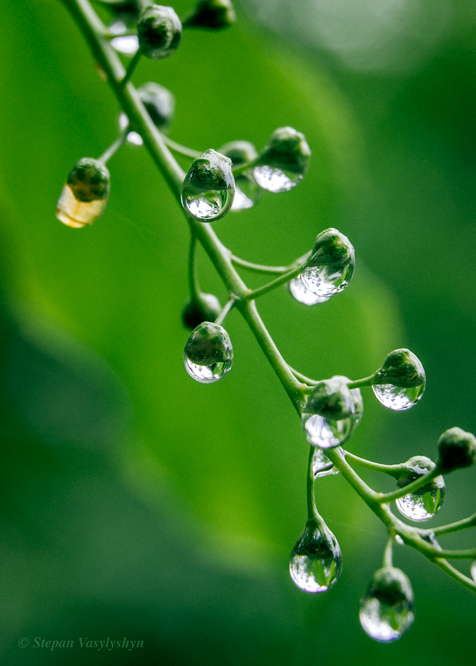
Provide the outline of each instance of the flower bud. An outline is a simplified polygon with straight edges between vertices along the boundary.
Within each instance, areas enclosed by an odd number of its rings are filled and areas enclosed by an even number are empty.
[[[206,321],[214,321],[220,313],[222,308],[218,299],[215,295],[202,293],[194,299],[190,299],[186,304],[182,313],[182,319],[184,326],[192,330],[196,328],[200,324]]]
[[[348,285],[353,275],[355,264],[355,251],[349,239],[336,229],[331,228],[322,232],[317,236],[312,253],[301,274],[301,279],[308,290],[321,297],[330,297],[344,290]]]
[[[360,603],[360,622],[365,632],[372,638],[381,642],[388,642],[399,639],[410,627],[414,619],[413,607],[414,603],[413,591],[408,577],[398,568],[387,566],[376,571],[368,588]]]
[[[212,222],[224,216],[231,208],[234,196],[235,183],[232,171],[232,164],[231,159],[211,149],[206,151],[198,158],[194,160],[184,180],[182,191],[182,204],[189,214],[195,219],[202,222]]]
[[[215,30],[226,28],[232,25],[236,20],[236,15],[232,4],[230,0],[200,0],[197,4],[193,12],[183,23],[183,27],[192,27],[205,28]]]
[[[458,427],[454,427],[445,431],[441,436],[438,443],[439,457],[438,465],[443,474],[448,473],[454,470],[470,466],[476,461],[476,439],[473,434],[464,431]]]
[[[56,217],[66,225],[76,228],[80,228],[92,224],[104,212],[110,189],[110,175],[106,166],[101,162],[92,158],[82,158],[74,167],[70,173],[58,201],[56,212]]]
[[[235,176],[235,193],[232,207],[232,211],[236,211],[253,207],[261,197],[263,191],[258,185],[253,175],[252,169]],[[257,157],[257,152],[255,147],[252,143],[245,141],[236,141],[225,144],[218,151],[231,159],[233,166],[237,166],[251,162]]]
[[[187,340],[184,351],[184,361],[185,369],[192,378],[201,383],[213,383],[223,378],[231,370],[233,359],[233,348],[228,333],[222,326],[209,322],[204,322],[193,330]]]
[[[140,15],[137,24],[137,30],[140,48],[142,53],[147,57],[154,60],[158,60],[166,58],[176,51],[180,43],[182,35],[182,26],[179,18],[173,8],[153,4],[144,10]]]
[[[175,108],[175,98],[169,90],[162,86],[154,82],[148,82],[138,87],[137,92],[148,113],[155,126],[161,131],[166,133],[170,127],[173,119]]]
[[[254,176],[260,187],[271,192],[278,193],[290,190],[302,180],[308,169],[311,155],[311,151],[304,135],[290,127],[276,129],[271,136],[266,146],[255,161]]]

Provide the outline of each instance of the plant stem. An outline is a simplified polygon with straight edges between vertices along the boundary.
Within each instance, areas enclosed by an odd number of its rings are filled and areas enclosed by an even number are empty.
[[[397,477],[406,469],[404,464],[390,465],[381,464],[361,458],[347,451],[344,451],[345,457],[352,462],[362,467],[378,472],[386,474]]]
[[[236,298],[232,295],[228,300],[223,309],[217,318],[216,317],[215,323],[221,325],[232,308],[235,304],[236,302]]]
[[[442,473],[437,465],[435,469],[403,487],[392,492],[378,495],[378,501],[381,503],[389,503],[406,495],[412,493],[428,483]]]
[[[196,238],[195,234],[191,230],[189,253],[189,264],[188,268],[189,270],[188,274],[189,278],[189,289],[192,302],[193,301],[198,302],[199,296],[201,292],[199,283],[197,267],[196,262]]]
[[[121,87],[124,87],[131,78],[140,59],[142,54],[139,48],[138,50],[134,55],[128,66],[126,73],[120,83]]]
[[[393,548],[394,538],[395,538],[393,534],[389,535],[383,556],[383,567],[393,567]]]
[[[309,452],[307,472],[307,503],[308,521],[318,517],[318,514],[315,502],[315,492],[314,488],[315,480],[313,470],[313,460],[315,448],[311,445]]]
[[[232,254],[230,257],[233,264],[240,266],[250,271],[259,273],[264,274],[276,274],[274,273],[282,274],[288,271],[290,267],[281,267],[267,266],[261,265],[246,261]]]
[[[476,526],[476,513],[473,515],[459,521],[449,524],[435,528],[432,530],[435,535],[440,535],[447,534],[461,530]]]
[[[129,129],[122,131],[116,139],[102,155],[97,159],[105,165],[109,160],[124,143],[125,143]]]
[[[361,379],[349,382],[348,384],[348,388],[351,389],[363,387],[372,385],[372,381],[375,375],[375,372],[374,374],[366,378]]]
[[[302,271],[302,266],[298,266],[297,268],[294,268],[267,284],[263,286],[252,291],[248,292],[245,298],[248,300],[253,300],[268,293],[287,282],[298,275]]]
[[[193,159],[200,157],[202,153],[186,147],[174,141],[168,137],[162,134],[164,141],[169,148],[175,152],[184,156],[189,157]]]

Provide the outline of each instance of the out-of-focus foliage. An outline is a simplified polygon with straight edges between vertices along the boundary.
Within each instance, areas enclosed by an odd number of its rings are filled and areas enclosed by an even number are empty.
[[[395,561],[411,578],[416,598],[416,621],[412,631],[394,646],[372,644],[358,624],[358,602],[381,559],[385,531],[339,477],[322,478],[316,487],[319,507],[342,546],[345,567],[339,583],[326,595],[307,595],[294,588],[287,571],[288,554],[304,526],[307,446],[293,408],[236,311],[225,322],[235,350],[234,368],[224,381],[211,386],[196,385],[183,370],[182,353],[187,334],[179,315],[186,300],[188,231],[182,214],[145,151],[127,145],[110,161],[111,193],[106,213],[91,229],[69,230],[54,218],[54,208],[66,176],[80,157],[97,157],[116,138],[118,107],[69,14],[58,0],[29,2],[27,19],[14,0],[0,4],[0,37],[4,58],[0,73],[0,216],[2,240],[1,363],[2,482],[0,498],[1,658],[7,664],[113,663],[220,664],[339,664],[349,650],[367,664],[461,664],[473,653],[474,597],[414,554],[397,549]],[[202,151],[241,138],[262,148],[275,128],[290,125],[305,133],[314,155],[305,181],[288,194],[265,196],[255,209],[227,216],[214,227],[234,253],[260,263],[286,264],[310,249],[318,232],[333,225],[348,236],[356,248],[357,272],[348,290],[320,307],[302,307],[282,288],[258,305],[285,359],[304,373],[323,379],[337,373],[356,378],[372,373],[392,348],[409,347],[423,360],[429,382],[422,402],[408,414],[389,414],[365,392],[365,416],[348,448],[383,462],[399,462],[419,453],[435,458],[438,435],[453,424],[474,432],[475,303],[474,180],[475,173],[474,78],[475,49],[468,5],[447,1],[438,40],[423,30],[398,43],[406,66],[395,67],[395,48],[382,59],[345,55],[317,29],[308,51],[296,55],[291,28],[284,39],[255,26],[239,4],[237,25],[222,34],[187,32],[176,55],[160,63],[140,61],[133,82],[157,81],[172,91],[178,103],[170,138]],[[455,520],[475,510],[473,470],[448,478],[446,502],[434,524]],[[79,637],[144,640],[144,650],[88,651],[79,647]],[[300,16],[310,3],[274,3],[274,27],[295,25],[279,17]],[[205,256],[199,255],[203,287],[223,299],[225,294]],[[34,638],[75,641],[75,649],[34,649]],[[182,0],[173,5],[181,16],[191,7]],[[386,34],[402,22],[386,16]],[[470,534],[450,542],[470,545]],[[29,637],[28,648],[17,647],[20,637]],[[313,4],[321,13],[330,3]]]

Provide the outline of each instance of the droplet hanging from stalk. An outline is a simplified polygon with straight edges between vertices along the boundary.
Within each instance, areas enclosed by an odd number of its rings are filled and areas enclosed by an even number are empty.
[[[340,547],[335,536],[322,520],[312,519],[307,521],[305,529],[292,549],[290,557],[290,575],[295,584],[304,591],[313,593],[326,591],[335,584],[341,575],[342,567],[342,555]]]
[[[388,354],[381,368],[376,372],[372,381],[372,388],[378,400],[385,406],[393,410],[400,411],[410,409],[420,400],[425,390],[426,378],[424,369],[418,358],[409,349],[397,349]]]
[[[318,296],[328,298],[343,291],[348,285],[353,275],[355,266],[355,254],[354,249],[348,238],[335,229],[331,228],[320,233],[317,237],[310,258],[301,274],[301,278],[306,288]]]
[[[331,296],[320,296],[314,293],[307,288],[302,280],[302,276],[298,275],[287,283],[288,290],[295,300],[303,304],[310,306],[322,303],[328,301]]]
[[[183,182],[182,195],[182,204],[191,216],[198,221],[205,222],[212,222],[222,217],[231,209],[233,202],[235,183],[232,171],[232,164],[231,159],[211,149],[206,151],[198,158],[194,160]]]
[[[303,426],[308,440],[311,444],[325,449],[339,446],[349,438],[361,418],[363,410],[363,404],[360,389],[348,389],[349,378],[341,376],[335,376],[330,379],[319,382],[314,388],[306,403],[301,416]]]
[[[231,369],[233,361],[233,348],[227,331],[220,325],[209,322],[204,322],[193,330],[187,340],[184,351],[184,365],[187,372],[192,378],[201,383],[214,383],[223,378]]]
[[[401,514],[407,518],[414,521],[421,521],[430,519],[435,515],[442,505],[445,493],[445,485],[444,478],[440,475],[420,488],[396,500],[396,505]],[[397,487],[402,488],[432,471],[436,467],[435,463],[425,456],[414,456],[405,463],[406,469],[397,480]]]
[[[413,591],[409,579],[400,569],[388,566],[376,571],[365,595],[361,600],[359,618],[364,631],[373,639],[382,642],[389,642],[399,639],[410,627],[414,620],[413,605]]]
[[[110,175],[106,166],[101,162],[92,158],[83,158],[72,169],[64,186],[56,207],[56,217],[65,224],[74,228],[82,228],[91,224],[103,214],[106,205],[110,189]]]
[[[315,446],[314,449],[312,463],[312,470],[314,478],[318,478],[331,475],[335,475],[339,473],[337,468],[334,466],[330,460],[325,454],[322,448]]]
[[[288,191],[294,187],[302,180],[308,169],[311,156],[311,151],[304,135],[290,127],[283,127],[274,131],[264,149],[254,161],[253,175],[259,186],[264,189],[274,193],[280,193]]]

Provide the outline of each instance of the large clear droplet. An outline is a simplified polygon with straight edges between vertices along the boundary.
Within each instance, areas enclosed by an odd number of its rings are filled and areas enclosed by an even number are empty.
[[[413,594],[409,580],[401,570],[391,567],[386,567],[376,572],[367,592],[361,600],[359,618],[364,631],[373,639],[382,642],[389,642],[399,639],[411,625],[414,619],[413,608]]]
[[[305,268],[301,278],[305,287],[313,293],[327,300],[332,296],[343,291],[348,285],[353,274],[353,265],[335,267],[333,266],[324,265]]]
[[[303,175],[289,171],[284,171],[280,169],[271,167],[267,165],[257,166],[253,169],[253,176],[260,187],[265,190],[275,193],[280,193],[288,191],[294,187],[303,179]]]
[[[233,361],[233,349],[227,332],[222,326],[209,322],[203,322],[194,329],[187,340],[184,351],[184,365],[187,372],[192,378],[201,383],[213,383],[223,378],[231,369]]]
[[[350,417],[344,419],[336,420],[327,419],[320,415],[316,414],[308,414],[306,413],[302,415],[302,424],[305,431],[307,439],[310,444],[325,449],[332,448],[341,445],[350,435],[352,431],[353,423]]]
[[[295,300],[306,305],[310,306],[325,302],[331,297],[320,296],[307,289],[302,280],[301,274],[288,282],[287,285],[289,291]]]
[[[312,462],[312,469],[314,477],[318,478],[330,475],[335,475],[339,473],[332,463],[320,447],[316,446],[314,450]]]
[[[194,219],[204,222],[212,222],[224,216],[232,206],[235,186],[230,159],[213,150],[208,150],[193,162],[184,180],[182,192],[182,204]]]
[[[378,400],[386,407],[397,411],[401,411],[409,409],[415,405],[421,398],[425,389],[425,383],[418,386],[408,388],[395,386],[391,384],[376,384],[371,386]]]
[[[401,514],[411,520],[416,521],[423,521],[432,518],[442,506],[445,493],[445,482],[443,476],[440,475],[415,491],[404,496],[396,500],[396,505]],[[432,471],[435,467],[435,463],[428,458],[421,456],[415,456],[406,462],[406,469],[397,481],[397,487],[402,488]]]
[[[336,538],[323,521],[319,523],[315,520],[309,520],[303,532],[291,552],[289,565],[291,578],[298,587],[304,591],[313,593],[326,591],[336,583],[341,574],[342,568],[342,553]]]

